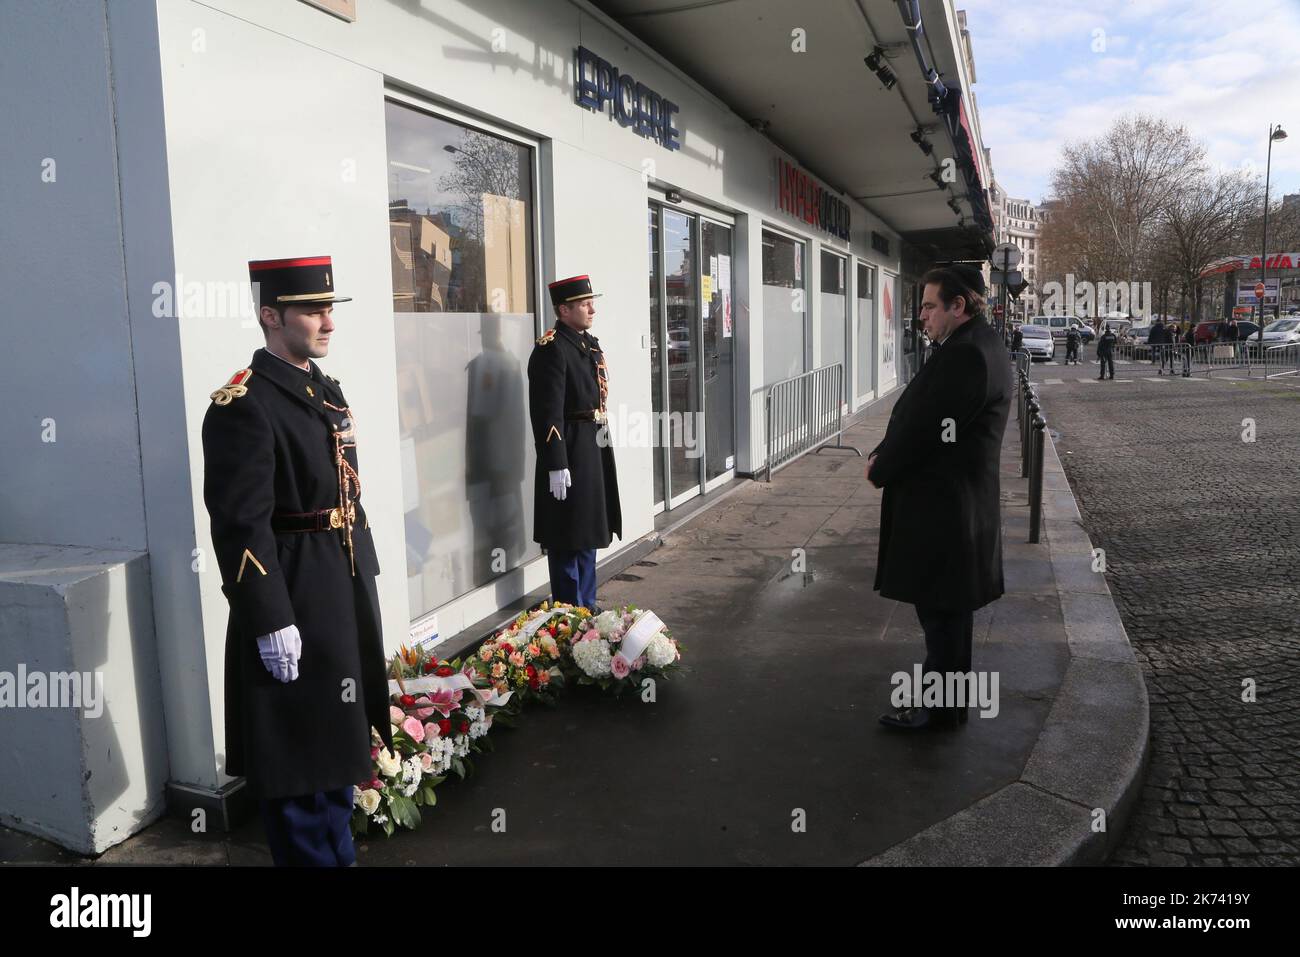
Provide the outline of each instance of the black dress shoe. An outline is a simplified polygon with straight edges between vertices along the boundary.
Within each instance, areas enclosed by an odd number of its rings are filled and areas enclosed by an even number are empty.
[[[879,717],[879,723],[892,730],[911,731],[940,730],[948,730],[957,727],[960,718],[949,711],[942,709],[906,708],[898,711],[884,714]]]

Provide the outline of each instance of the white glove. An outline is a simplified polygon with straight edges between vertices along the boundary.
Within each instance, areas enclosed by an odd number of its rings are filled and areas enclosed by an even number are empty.
[[[549,482],[551,494],[559,501],[564,501],[567,496],[567,490],[571,485],[570,471],[567,468],[560,470],[549,471]]]
[[[296,679],[299,673],[298,666],[302,645],[300,635],[295,624],[257,638],[261,658],[268,671],[279,681],[287,683]]]

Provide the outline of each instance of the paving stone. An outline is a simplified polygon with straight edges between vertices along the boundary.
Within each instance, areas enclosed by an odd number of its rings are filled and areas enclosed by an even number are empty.
[[[1129,865],[1142,839],[1169,837],[1167,821],[1176,818],[1178,835],[1193,840],[1188,864],[1280,863],[1295,855],[1300,799],[1295,757],[1300,751],[1300,683],[1288,679],[1300,657],[1300,630],[1295,627],[1300,587],[1292,571],[1300,565],[1300,496],[1266,494],[1224,498],[1223,489],[1291,488],[1300,456],[1300,407],[1295,389],[1274,383],[1197,382],[1194,393],[1181,379],[1163,384],[1177,391],[1146,389],[1141,398],[1074,384],[1081,372],[1072,367],[1052,373],[1065,381],[1044,393],[1044,407],[1060,435],[1056,446],[1076,497],[1084,529],[1106,556],[1106,579],[1140,666],[1150,699],[1151,759],[1147,783],[1111,862]],[[1207,827],[1233,832],[1222,840],[1240,843],[1211,852]],[[1240,421],[1248,416],[1257,422],[1257,442],[1240,442]],[[1242,702],[1243,678],[1256,680],[1256,701]],[[1226,582],[1250,582],[1250,588],[1224,588]]]

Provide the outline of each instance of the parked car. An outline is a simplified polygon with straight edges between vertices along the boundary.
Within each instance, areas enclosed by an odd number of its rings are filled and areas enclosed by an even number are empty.
[[[1031,361],[1035,361],[1039,359],[1054,360],[1056,349],[1056,344],[1049,327],[1030,324],[1021,326],[1022,340],[1022,348],[1030,353]]]
[[[1266,348],[1270,346],[1290,345],[1300,343],[1300,318],[1282,318],[1273,321],[1264,327],[1263,334],[1263,341]]]
[[[1124,339],[1129,329],[1135,324],[1132,318],[1122,315],[1110,314],[1112,315],[1100,321],[1102,331],[1108,326],[1113,333],[1120,339]]]
[[[1197,323],[1194,335],[1194,341],[1197,345],[1219,341],[1220,337],[1220,326],[1226,326],[1229,320],[1213,320]],[[1249,320],[1237,320],[1238,340],[1244,340],[1256,335],[1259,329],[1257,324]]]

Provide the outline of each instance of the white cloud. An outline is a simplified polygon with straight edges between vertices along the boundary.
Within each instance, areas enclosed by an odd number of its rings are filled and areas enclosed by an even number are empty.
[[[1292,140],[1274,146],[1272,174],[1274,190],[1300,190],[1300,112],[1294,105],[1294,86],[1300,78],[1300,57],[1288,41],[1300,35],[1300,5],[1291,0],[1264,0],[1251,6],[1248,16],[1227,16],[1220,0],[1061,0],[1044,16],[1042,6],[993,0],[958,0],[967,11],[979,58],[981,126],[999,182],[1010,194],[1038,199],[1049,187],[1049,178],[1064,142],[1100,136],[1118,116],[1142,111],[1182,125],[1205,144],[1212,164],[1233,169],[1250,160],[1262,174],[1269,123],[1291,126]],[[1092,30],[1105,30],[1106,53],[1091,52]]]

